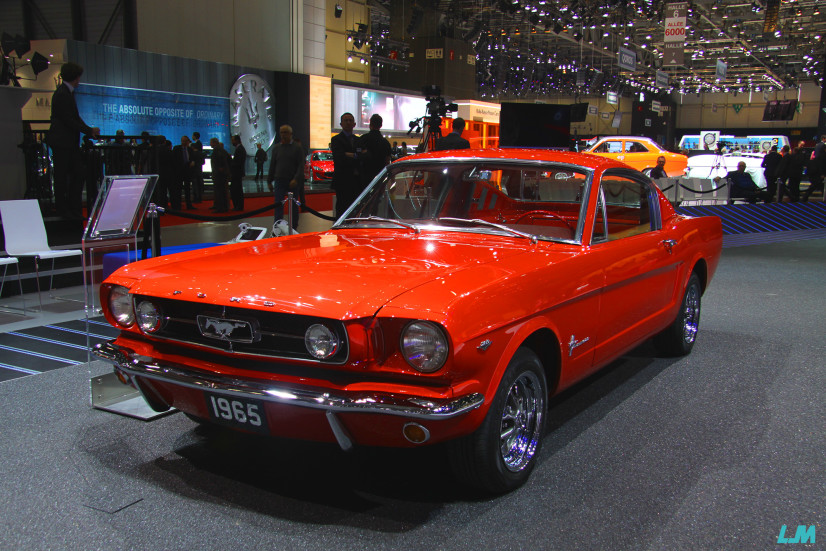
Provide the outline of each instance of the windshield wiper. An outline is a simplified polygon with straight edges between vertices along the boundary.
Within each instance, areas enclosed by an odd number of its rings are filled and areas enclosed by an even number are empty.
[[[372,222],[378,222],[395,224],[411,230],[416,234],[420,233],[420,229],[415,225],[400,221],[400,220],[391,219],[373,216],[367,217],[346,218],[343,222],[350,222],[352,221],[357,222],[361,221]]]
[[[528,238],[534,244],[538,242],[538,236],[515,230],[506,226],[487,221],[480,219],[470,219],[447,217],[441,217],[436,220],[442,222],[456,222],[471,225],[478,225],[490,227],[498,229],[520,237]]]

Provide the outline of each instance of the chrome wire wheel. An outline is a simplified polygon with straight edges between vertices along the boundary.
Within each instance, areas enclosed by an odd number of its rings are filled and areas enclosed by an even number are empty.
[[[543,388],[536,374],[530,371],[525,371],[512,384],[507,395],[502,415],[500,427],[500,453],[505,466],[510,472],[519,472],[528,465],[536,452],[539,439],[541,435],[543,413],[545,406],[545,398]]]
[[[695,341],[699,327],[700,315],[700,291],[698,285],[690,285],[687,290],[684,302],[683,323],[683,339],[686,344],[690,344]]]

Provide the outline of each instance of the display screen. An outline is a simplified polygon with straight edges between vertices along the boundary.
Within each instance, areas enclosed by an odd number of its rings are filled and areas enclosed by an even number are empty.
[[[142,199],[148,184],[154,176],[147,177],[125,178],[111,178],[110,187],[100,211],[93,234],[94,237],[110,234],[124,234],[129,232],[142,205]]]
[[[355,130],[360,133],[369,130],[369,119],[374,114],[380,114],[383,119],[382,131],[406,132],[410,129],[409,123],[426,114],[427,102],[424,97],[403,95],[338,85],[334,85],[333,113],[332,128],[339,128],[341,114],[350,112],[356,120]]]

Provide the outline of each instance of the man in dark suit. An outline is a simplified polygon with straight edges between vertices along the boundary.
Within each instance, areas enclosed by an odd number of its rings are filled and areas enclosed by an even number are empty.
[[[203,179],[203,166],[205,163],[205,157],[203,151],[203,145],[200,139],[200,133],[196,131],[192,133],[192,142],[191,147],[195,154],[193,174],[192,189],[193,202],[198,203],[202,202],[204,184]]]
[[[392,149],[387,139],[382,136],[381,132],[381,128],[383,124],[383,118],[378,114],[373,114],[370,119],[370,131],[359,138],[357,146],[360,145],[361,151],[360,152],[363,188],[367,186],[373,179],[384,167],[390,163],[392,155]]]
[[[191,143],[189,137],[185,135],[181,137],[181,144],[174,147],[172,152],[174,171],[174,178],[170,190],[170,205],[173,210],[181,210],[181,192],[183,188],[187,210],[192,210],[195,208],[192,203],[191,196],[191,187],[195,164],[196,154],[191,147]]]
[[[437,141],[435,147],[435,151],[459,149],[470,149],[470,143],[465,139],[461,137],[461,135],[465,127],[465,120],[461,118],[457,118],[453,120],[452,132]]]
[[[362,189],[359,171],[359,161],[357,157],[356,146],[358,137],[353,133],[355,122],[354,116],[350,113],[344,113],[339,120],[342,131],[331,139],[330,145],[333,156],[334,168],[332,187],[336,193],[336,199],[335,212],[337,217],[341,216],[353,203]]]
[[[64,217],[78,219],[82,218],[82,201],[83,173],[82,158],[79,142],[81,133],[97,137],[101,131],[96,127],[90,127],[80,118],[73,92],[79,85],[83,69],[80,65],[68,62],[61,67],[60,74],[62,81],[53,94],[51,106],[51,124],[47,137],[47,142],[53,153],[54,177],[54,197],[56,209]]]
[[[231,163],[230,195],[234,210],[238,211],[242,211],[244,206],[243,179],[245,168],[247,153],[241,142],[240,135],[235,135],[231,137],[231,142],[233,146],[233,151]]]

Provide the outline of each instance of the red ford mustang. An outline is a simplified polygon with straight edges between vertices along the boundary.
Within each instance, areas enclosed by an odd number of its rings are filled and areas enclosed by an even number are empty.
[[[122,380],[137,387],[154,410],[177,408],[199,422],[224,425],[243,431],[338,443],[344,450],[359,445],[410,447],[445,442],[456,474],[463,482],[498,494],[525,482],[539,457],[548,399],[650,338],[664,355],[688,354],[698,337],[701,297],[718,265],[722,240],[720,219],[681,217],[646,176],[613,160],[580,154],[508,149],[440,152],[408,157],[389,165],[329,231],[268,239],[160,257],[124,266],[105,281],[100,292],[107,319],[122,331],[117,339],[99,347],[95,354],[113,363]]]

